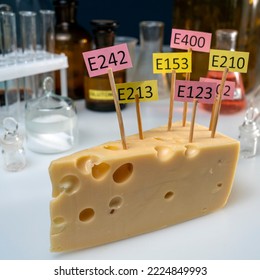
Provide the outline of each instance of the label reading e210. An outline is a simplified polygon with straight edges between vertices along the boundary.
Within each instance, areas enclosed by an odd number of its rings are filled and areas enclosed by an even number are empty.
[[[175,85],[175,100],[185,102],[191,102],[195,99],[197,99],[199,103],[207,103],[211,104],[214,103],[216,92],[216,88],[217,84],[215,83],[210,82],[190,81],[180,80],[176,80]]]
[[[158,100],[158,89],[157,80],[150,80],[146,81],[132,82],[126,83],[122,83],[116,84],[116,87],[118,95],[119,102],[120,104],[125,103],[130,103],[135,102],[135,94],[138,94],[140,103],[141,102]]]
[[[212,35],[211,33],[197,31],[178,29],[172,29],[171,40],[170,46],[171,48],[184,49],[191,49],[192,51],[209,52],[210,50],[211,41]]]
[[[108,73],[108,68],[112,68],[113,72],[129,68],[133,67],[132,66],[131,58],[128,49],[126,42],[125,44],[121,44],[109,47],[94,50],[82,53],[88,73],[90,77],[92,77]]]
[[[234,98],[235,86],[235,82],[229,81],[226,80],[224,84],[223,92],[222,96],[222,100],[232,100]],[[200,80],[200,81],[205,82],[215,82],[217,85],[216,90],[216,94],[220,93],[219,92],[219,88],[221,83],[221,80],[209,78],[205,78],[201,77]]]
[[[211,49],[210,51],[209,60],[209,65],[208,70],[222,71],[226,68],[228,68],[229,72],[238,72],[245,73],[247,72],[249,57],[249,52],[232,51],[226,50]]]
[[[174,70],[178,73],[190,73],[192,70],[192,57],[191,52],[175,52],[171,53],[153,53],[153,73],[157,74],[160,73],[170,73]]]

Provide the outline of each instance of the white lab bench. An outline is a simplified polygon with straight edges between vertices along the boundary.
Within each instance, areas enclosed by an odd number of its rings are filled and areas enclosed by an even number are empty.
[[[33,153],[25,147],[27,159],[27,165],[25,169],[16,173],[11,173],[4,170],[1,161],[0,176],[0,259],[60,259],[90,259],[94,260],[103,259],[190,259],[260,259],[260,156],[259,149],[256,157],[249,159],[240,158],[237,169],[232,191],[227,204],[224,208],[205,216],[160,230],[93,248],[66,253],[53,253],[49,252],[50,242],[49,238],[50,224],[49,204],[51,199],[51,184],[48,173],[48,168],[51,161],[71,153],[112,140],[120,138],[117,120],[115,112],[105,113],[96,112],[85,109],[84,101],[76,101],[79,119],[79,143],[73,150],[60,154],[45,155]],[[167,124],[169,99],[153,102],[141,103],[142,120],[144,130]],[[217,130],[231,137],[238,138],[238,126],[242,123],[245,111],[232,115],[220,115]],[[122,112],[127,136],[138,132],[134,105],[129,105]],[[205,125],[209,125],[210,113],[198,108],[197,112],[196,122]],[[182,107],[181,103],[175,103],[173,121],[181,121],[182,113]],[[191,116],[191,105],[189,105],[188,120]],[[193,137],[196,142],[196,130]]]

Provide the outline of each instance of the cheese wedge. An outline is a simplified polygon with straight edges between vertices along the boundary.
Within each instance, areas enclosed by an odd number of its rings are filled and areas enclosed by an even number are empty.
[[[51,251],[56,252],[73,250],[90,247],[122,239],[156,230],[207,214],[225,205],[230,193],[235,173],[239,152],[239,142],[217,132],[215,138],[211,138],[208,128],[195,124],[193,143],[188,143],[189,135],[189,124],[183,128],[181,123],[174,123],[171,131],[167,131],[167,126],[145,131],[143,141],[136,135],[126,137],[127,150],[122,149],[121,141],[114,141],[73,154],[53,161],[49,169],[53,190],[53,198],[50,203],[51,225]]]

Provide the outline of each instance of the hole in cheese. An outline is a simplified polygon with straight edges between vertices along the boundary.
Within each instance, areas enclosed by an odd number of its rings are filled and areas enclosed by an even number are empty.
[[[166,146],[158,146],[154,148],[157,152],[157,155],[158,159],[162,161],[166,161],[170,159],[173,155],[173,153],[172,149]]]
[[[128,163],[121,165],[113,174],[113,180],[117,183],[122,183],[128,179],[131,175],[133,171],[133,164],[129,163]]]
[[[185,148],[186,148],[185,152],[185,156],[188,158],[192,158],[198,155],[199,153],[199,148],[193,145],[186,145]]]
[[[120,147],[117,146],[107,145],[103,147],[106,149],[111,150],[120,150]]]
[[[78,190],[80,186],[80,181],[78,177],[74,175],[66,175],[68,176],[63,177],[60,182],[59,185],[59,189],[60,187],[61,191],[65,191],[68,194],[72,194],[78,191]]]
[[[93,209],[91,208],[86,208],[80,212],[79,216],[79,220],[83,222],[87,222],[91,220],[94,217],[95,213]]]
[[[109,171],[110,167],[111,166],[106,163],[99,163],[101,164],[94,165],[92,168],[92,176],[96,179],[100,179],[105,176],[105,174]]]
[[[172,200],[174,196],[174,192],[172,191],[168,191],[164,196],[165,199],[168,200]]]
[[[56,217],[53,219],[53,223],[57,225],[60,225],[64,223],[65,221],[66,220],[62,217]]]
[[[114,210],[114,209],[118,209],[122,206],[123,202],[123,201],[122,197],[118,196],[115,197],[110,200],[109,207],[110,208]]]
[[[89,155],[91,156],[86,156],[78,158],[76,164],[77,167],[82,173],[89,174],[91,173],[93,166],[99,162],[99,158],[95,156],[93,156]]]

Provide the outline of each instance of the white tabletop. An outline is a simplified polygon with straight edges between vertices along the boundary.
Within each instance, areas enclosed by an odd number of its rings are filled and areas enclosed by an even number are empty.
[[[84,102],[80,100],[77,104],[80,134],[79,144],[72,150],[62,154],[42,155],[31,152],[26,147],[27,165],[25,169],[16,173],[6,172],[1,164],[0,173],[0,259],[118,259],[260,259],[260,181],[259,176],[260,156],[259,149],[256,157],[249,159],[239,159],[236,175],[231,195],[227,204],[224,208],[208,215],[186,222],[147,234],[93,248],[67,253],[49,253],[49,240],[50,222],[49,205],[51,198],[51,184],[48,173],[48,168],[51,161],[62,156],[112,140],[119,139],[120,136],[115,112],[107,113],[95,112],[85,109]],[[166,124],[168,120],[168,98],[157,102],[141,103],[143,126],[144,130]],[[231,137],[238,138],[238,126],[242,123],[244,116],[244,111],[237,114],[220,116],[217,130]],[[122,111],[126,133],[126,136],[137,132],[135,109],[134,105],[130,105]],[[196,122],[208,126],[210,114],[198,108]],[[173,121],[181,120],[181,105],[176,102]],[[188,112],[188,120],[190,120],[191,106]]]

